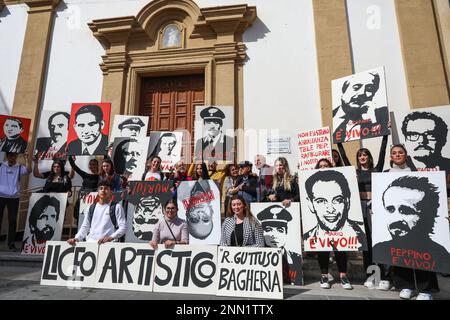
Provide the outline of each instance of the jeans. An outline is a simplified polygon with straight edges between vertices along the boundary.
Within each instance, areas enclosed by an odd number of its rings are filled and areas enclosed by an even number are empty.
[[[1,229],[1,225],[3,217],[3,213],[6,205],[8,212],[8,223],[9,221],[8,235],[7,242],[8,240],[8,245],[14,244],[16,236],[16,227],[17,219],[19,204],[19,198],[6,198],[0,197],[0,231]]]

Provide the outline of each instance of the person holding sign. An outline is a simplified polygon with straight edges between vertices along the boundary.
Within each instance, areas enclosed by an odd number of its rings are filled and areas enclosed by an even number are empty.
[[[367,247],[367,251],[363,251],[363,258],[364,268],[366,271],[368,267],[373,264],[372,257],[372,239],[371,235],[372,225],[371,221],[372,189],[372,172],[382,172],[384,166],[388,135],[383,136],[377,164],[375,167],[371,152],[366,148],[362,148],[357,151],[356,156],[357,169],[356,170],[362,210],[368,245]],[[380,265],[382,279],[379,284],[378,289],[383,290],[389,290],[390,284],[385,274],[383,266]],[[342,159],[346,166],[351,166],[342,143],[338,143],[338,146]],[[364,285],[368,288],[373,288],[374,284],[373,280],[365,281]]]
[[[26,152],[24,156],[27,166],[22,165],[17,163],[17,158],[18,154],[16,153],[6,152],[6,161],[0,163],[0,231],[3,218],[4,209],[7,207],[8,213],[8,223],[9,223],[7,243],[10,251],[16,251],[15,243],[17,222],[17,216],[19,208],[20,189],[20,180],[22,176],[27,175],[31,172],[31,164],[28,160],[28,155]]]
[[[227,211],[228,215],[233,215],[226,218],[225,219],[222,225],[220,246],[240,246],[263,247],[265,246],[263,231],[261,226],[252,215],[249,211],[249,209],[243,197],[237,195],[232,197],[230,209]]]
[[[178,206],[176,200],[170,199],[164,206],[164,219],[158,221],[155,226],[152,239],[149,243],[152,248],[156,250],[159,243],[165,245],[165,248],[173,248],[174,245],[179,244],[189,244],[189,236],[188,227],[186,221],[178,217]]]
[[[275,162],[272,190],[270,191],[268,196],[268,200],[272,202],[282,202],[285,207],[289,207],[291,202],[300,202],[299,189],[298,184],[294,177],[291,175],[288,162],[286,158],[280,156]]]
[[[416,299],[419,300],[433,300],[431,292],[434,290],[439,291],[439,288],[436,273],[427,271],[411,269],[392,265],[391,269],[393,282],[396,289],[400,289],[400,298],[408,300],[412,297],[414,288],[417,287],[419,294]],[[400,230],[406,229],[405,222],[409,229],[409,224],[404,221],[409,220],[412,215],[418,216],[419,214],[417,205],[421,202],[416,199],[407,199],[411,192],[404,192],[404,199],[395,199],[396,205],[385,204],[387,210],[400,210],[400,205],[408,210],[402,209],[403,212],[409,212],[401,220],[391,223],[392,227],[389,227],[390,233],[394,235],[394,239],[403,233],[409,233]],[[399,144],[391,147],[390,153],[391,163],[391,169],[385,170],[385,172],[406,172],[417,171],[409,156],[407,151],[403,145]],[[378,243],[373,249],[374,253],[378,251],[380,246]],[[415,192],[409,184],[404,187]]]
[[[84,239],[88,242],[97,242],[100,244],[113,241],[118,241],[126,232],[126,220],[124,211],[121,205],[112,201],[113,192],[112,190],[112,183],[106,180],[100,180],[98,188],[98,202],[91,205],[80,229],[74,238],[67,239],[67,242],[72,245]]]
[[[347,277],[347,256],[346,252],[338,251],[334,251],[334,255],[336,260],[337,267],[340,275],[341,284],[343,288],[349,290],[353,289],[351,284]],[[330,252],[326,251],[322,252],[317,252],[317,256],[319,265],[321,272],[320,287],[324,289],[330,289],[331,287],[329,283],[328,274]],[[333,166],[328,159],[324,158],[319,160],[316,165],[315,169],[321,169],[332,168]]]
[[[46,179],[45,184],[42,191],[45,193],[57,192],[63,193],[67,192],[69,197],[71,196],[72,183],[70,178],[64,169],[64,164],[63,160],[55,159],[51,167],[51,171],[42,173],[39,171],[38,164],[38,158],[39,157],[35,156],[34,161],[33,175],[37,178]]]

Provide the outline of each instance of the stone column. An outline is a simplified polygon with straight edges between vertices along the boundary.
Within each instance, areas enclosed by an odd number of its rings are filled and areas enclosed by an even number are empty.
[[[319,81],[322,121],[323,126],[329,126],[331,131],[333,127],[332,120],[332,102],[331,81],[343,77],[353,74],[352,55],[350,45],[350,41],[345,0],[314,0],[313,5],[316,40],[317,59],[319,74]],[[360,146],[360,141],[344,143],[349,160],[353,161],[355,155]]]
[[[449,95],[449,90],[446,77],[444,64],[440,48],[439,36],[434,13],[432,0],[396,0],[396,10],[399,29],[409,97],[412,108],[419,108],[450,104]]]

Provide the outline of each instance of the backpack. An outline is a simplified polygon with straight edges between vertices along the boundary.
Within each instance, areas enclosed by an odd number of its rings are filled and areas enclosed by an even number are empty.
[[[110,204],[109,214],[111,221],[113,225],[116,230],[119,228],[117,222],[117,220],[115,214],[116,207],[117,203],[113,201]],[[92,222],[93,216],[95,209],[96,203],[94,203],[90,205],[87,217],[90,225]],[[123,237],[119,238],[119,242],[124,242],[125,236],[121,236]]]

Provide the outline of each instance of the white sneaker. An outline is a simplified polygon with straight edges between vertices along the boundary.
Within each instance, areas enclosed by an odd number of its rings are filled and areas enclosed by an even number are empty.
[[[399,296],[401,299],[405,299],[407,300],[411,299],[413,291],[410,289],[402,289],[399,295]]]
[[[324,289],[330,289],[331,287],[329,283],[329,279],[328,278],[326,275],[322,275],[320,281],[320,287]]]
[[[375,285],[373,280],[367,280],[364,282],[364,286],[368,288],[368,289],[372,289],[375,288]]]
[[[342,276],[340,279],[341,284],[343,289],[350,290],[354,289],[353,288],[348,279],[346,276]]]
[[[431,294],[427,293],[419,293],[416,299],[417,300],[433,300],[433,296]]]
[[[381,280],[379,283],[379,284],[377,288],[378,290],[387,291],[390,289],[390,282],[386,280]]]

